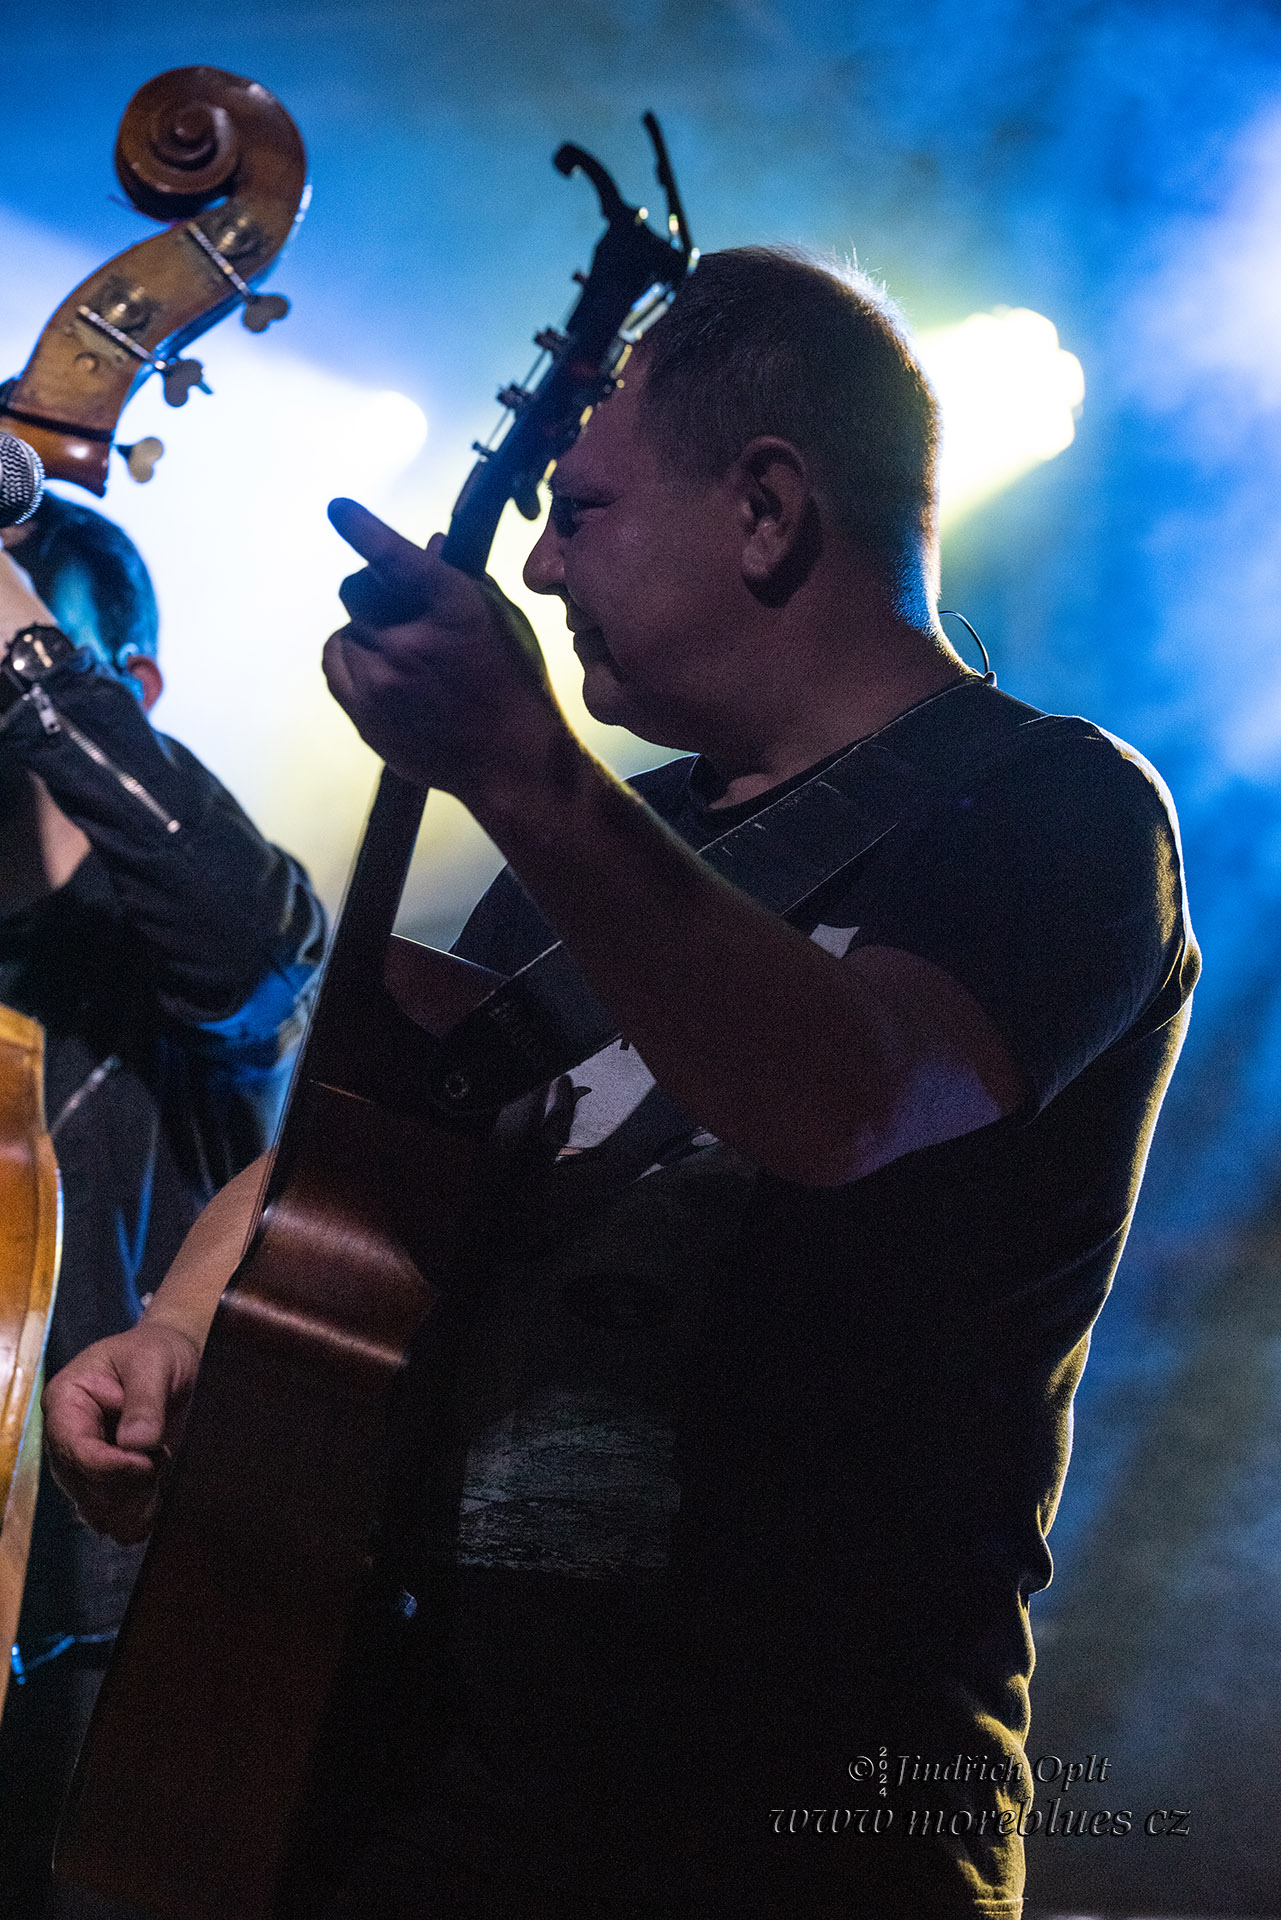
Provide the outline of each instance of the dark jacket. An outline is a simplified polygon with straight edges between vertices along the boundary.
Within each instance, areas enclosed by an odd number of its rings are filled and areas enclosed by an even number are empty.
[[[0,998],[43,1023],[46,1033],[46,1108],[64,1182],[64,1253],[46,1366],[51,1374],[93,1340],[133,1325],[200,1209],[217,1188],[265,1147],[278,1112],[324,937],[324,914],[297,862],[265,841],[226,790],[188,750],[154,732],[129,689],[83,650],[44,680],[45,700],[20,702],[0,726],[0,780],[24,767],[44,781],[58,805],[89,837],[93,850],[67,884],[32,909],[0,921]],[[21,1642],[115,1625],[121,1583],[69,1565],[102,1558],[46,1484],[24,1614]]]

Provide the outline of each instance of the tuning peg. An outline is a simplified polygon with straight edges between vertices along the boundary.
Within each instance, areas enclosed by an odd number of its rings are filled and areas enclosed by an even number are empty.
[[[547,327],[533,336],[534,343],[540,350],[554,355],[564,349],[568,343],[568,337],[554,327]]]
[[[245,328],[254,333],[261,333],[274,321],[285,317],[290,310],[290,301],[280,294],[250,294],[245,298],[242,314],[242,321]]]
[[[233,289],[243,303],[242,321],[246,329],[260,334],[275,320],[285,317],[290,309],[289,300],[278,294],[256,294],[194,219],[184,222],[184,230]]]
[[[499,403],[505,408],[518,413],[528,405],[532,397],[527,390],[514,383],[500,390],[497,396]]]
[[[139,484],[145,484],[152,479],[155,466],[164,453],[164,443],[154,436],[148,436],[130,446],[117,445],[116,449],[124,458],[132,479]]]
[[[193,385],[209,395],[212,391],[204,381],[202,364],[193,359],[166,360],[142,345],[121,329],[88,306],[81,304],[76,310],[79,318],[110,339],[136,359],[161,375],[165,400],[173,407],[183,406]]]
[[[193,359],[179,359],[165,362],[159,366],[162,376],[162,388],[165,400],[172,407],[181,407],[185,405],[192,387],[197,387],[206,394],[212,391],[205,383],[201,363]]]

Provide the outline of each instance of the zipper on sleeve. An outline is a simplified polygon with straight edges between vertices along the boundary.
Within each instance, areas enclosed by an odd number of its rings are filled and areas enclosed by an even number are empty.
[[[42,687],[35,684],[29,694],[44,730],[51,737],[61,732],[73,744],[150,812],[170,835],[181,831],[181,822],[172,816],[137,779],[119,766],[95,743],[55,708]]]

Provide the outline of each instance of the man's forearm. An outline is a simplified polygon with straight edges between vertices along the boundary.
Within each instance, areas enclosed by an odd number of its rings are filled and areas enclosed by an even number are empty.
[[[288,974],[295,994],[321,956],[324,915],[297,864],[263,839],[229,794],[195,756],[154,732],[129,687],[80,649],[44,675],[38,688],[8,708],[0,728],[0,752],[35,776],[73,834],[83,834],[108,871],[125,920],[149,947],[158,987],[178,1017],[195,1024],[236,1012],[271,972]],[[0,552],[0,657],[22,626],[53,624],[53,617],[20,568]],[[60,858],[49,878],[60,885],[83,851],[82,842],[70,863]]]
[[[923,1140],[902,1135],[896,1108],[916,1095],[922,1074],[947,1073],[946,1049],[920,1039],[874,953],[861,968],[836,959],[714,875],[638,799],[581,749],[557,763],[557,778],[530,788],[467,794],[468,804],[550,919],[661,1085],[697,1120],[772,1172],[809,1183],[828,1184],[857,1177]],[[969,1124],[996,1118],[1003,1107],[996,1096]]]
[[[42,780],[63,814],[83,832],[110,875],[123,917],[151,951],[158,986],[181,1018],[196,1022],[224,1017],[241,1006],[270,971],[302,966],[302,979],[320,958],[324,918],[299,869],[278,849],[267,843],[221,785],[193,755],[156,735],[127,688],[105,673],[70,667],[48,676],[45,719],[26,705],[12,711],[3,736],[5,748]]]
[[[167,1326],[181,1333],[201,1351],[219,1301],[242,1257],[257,1214],[262,1191],[271,1163],[271,1155],[263,1155],[225,1185],[197,1218],[146,1311],[147,1324]]]

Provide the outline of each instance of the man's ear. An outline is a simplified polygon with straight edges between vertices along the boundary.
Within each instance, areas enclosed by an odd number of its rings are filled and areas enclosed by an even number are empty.
[[[141,702],[144,712],[149,713],[162,693],[164,685],[163,675],[156,660],[148,655],[136,653],[126,656],[121,663],[120,671],[133,679],[141,690]]]
[[[772,604],[787,598],[805,579],[818,553],[819,516],[807,463],[797,447],[780,438],[762,436],[746,445],[736,466],[740,520],[743,532],[742,567],[745,585],[759,598]]]

